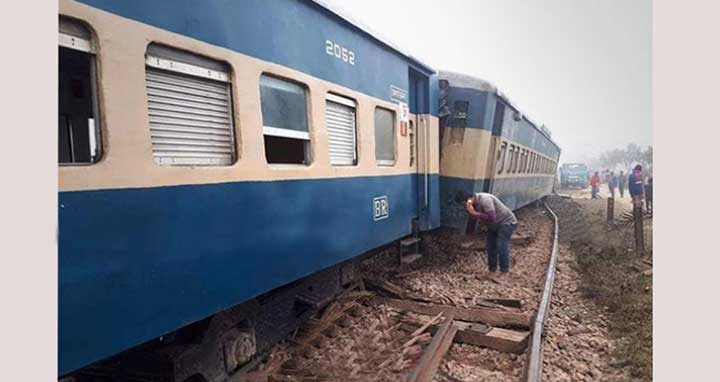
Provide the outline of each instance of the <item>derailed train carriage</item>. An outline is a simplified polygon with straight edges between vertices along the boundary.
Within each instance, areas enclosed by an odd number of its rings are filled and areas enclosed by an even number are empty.
[[[551,193],[561,149],[552,139],[548,130],[530,120],[503,94],[490,82],[467,75],[440,71],[439,76],[440,134],[440,196],[442,225],[450,227],[464,227],[467,220],[462,197],[469,192],[487,192],[495,194],[511,209],[517,209]]]
[[[487,134],[485,124],[474,125],[474,110],[489,103],[468,102],[468,124],[459,147],[455,123],[439,129],[437,72],[318,1],[175,2],[170,0],[129,3],[103,0],[61,0],[59,3],[59,376],[73,375],[78,381],[112,376],[131,380],[224,381],[243,364],[291,332],[305,318],[354,279],[354,265],[359,257],[409,235],[438,228],[441,223],[441,204],[446,211],[457,207],[449,202],[458,190],[498,191],[515,208],[549,192],[544,183],[537,183],[534,193],[517,187],[528,185],[516,172],[489,177],[478,172],[496,152],[493,139],[504,136],[509,148],[504,153],[518,159],[509,164],[520,169],[521,155],[513,147],[536,147],[525,143],[522,133],[502,125],[497,134]],[[453,226],[451,214],[442,213],[443,224]],[[463,87],[449,78],[450,89]]]

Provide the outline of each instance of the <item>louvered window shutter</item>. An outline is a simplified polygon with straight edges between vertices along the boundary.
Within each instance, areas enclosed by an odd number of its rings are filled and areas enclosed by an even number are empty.
[[[337,166],[356,165],[357,161],[356,138],[356,105],[354,101],[346,98],[328,94],[326,100],[326,117],[328,137],[328,146],[330,161],[332,165]]]
[[[235,157],[231,100],[231,92],[228,73],[199,66],[148,55],[146,61],[146,87],[148,102],[148,108],[153,154],[155,162],[161,165],[210,166],[228,165],[234,162]]]

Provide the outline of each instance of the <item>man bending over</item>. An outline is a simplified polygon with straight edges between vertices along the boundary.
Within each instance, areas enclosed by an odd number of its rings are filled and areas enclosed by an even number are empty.
[[[479,219],[487,224],[488,228],[487,244],[488,258],[488,266],[490,272],[496,272],[499,263],[500,271],[506,273],[510,271],[510,256],[509,249],[511,237],[517,226],[518,221],[512,211],[506,206],[493,194],[480,192],[482,193],[469,194],[465,206],[468,213],[471,217]]]

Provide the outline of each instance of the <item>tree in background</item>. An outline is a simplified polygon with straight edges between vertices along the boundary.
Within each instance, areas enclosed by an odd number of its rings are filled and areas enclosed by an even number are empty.
[[[648,174],[652,174],[653,156],[653,148],[650,146],[643,150],[641,146],[630,142],[623,150],[622,148],[609,150],[602,153],[594,160],[591,163],[591,167],[599,169],[610,169],[614,170],[620,168],[627,172],[636,164],[641,164]]]

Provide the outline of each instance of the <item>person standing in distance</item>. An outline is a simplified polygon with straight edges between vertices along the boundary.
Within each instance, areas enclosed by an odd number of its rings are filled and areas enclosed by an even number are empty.
[[[592,199],[597,199],[600,185],[601,182],[600,177],[597,171],[596,171],[592,177],[591,176],[590,182],[592,189]]]
[[[510,245],[511,237],[516,228],[518,222],[513,212],[506,206],[493,194],[479,192],[481,193],[468,194],[465,206],[466,210],[470,216],[485,222],[488,227],[487,243],[488,261],[488,268],[490,272],[496,272],[499,264],[500,271],[507,274],[510,270]]]
[[[620,171],[618,186],[619,184],[619,189],[620,197],[623,198],[624,196],[624,192],[627,187],[628,182],[628,178],[625,176],[624,171]]]
[[[645,199],[646,211],[651,214],[652,214],[653,210],[653,178],[654,177],[650,176],[647,183],[644,187]]]
[[[642,166],[638,164],[634,167],[633,172],[629,175],[628,180],[629,192],[633,201],[635,205],[638,205],[642,206],[642,203],[644,191],[644,187],[642,173]]]
[[[615,176],[614,171],[610,171],[608,177],[608,187],[610,194],[610,198],[614,198],[615,194],[615,190],[617,187],[618,179],[617,181],[617,176]]]

